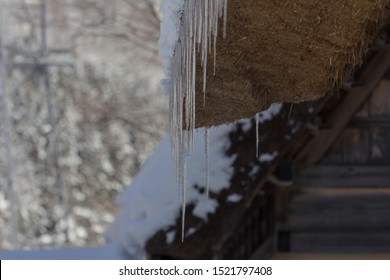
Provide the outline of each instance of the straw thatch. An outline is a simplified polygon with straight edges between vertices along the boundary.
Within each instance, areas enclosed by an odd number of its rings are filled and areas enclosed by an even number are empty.
[[[301,102],[320,98],[340,83],[347,72],[361,63],[368,46],[386,22],[386,10],[390,0],[240,0],[229,0],[227,36],[224,40],[220,38],[218,42],[216,76],[212,72],[212,62],[208,70],[207,82],[206,105],[203,104],[202,79],[200,61],[198,67],[196,109],[196,127],[209,126],[232,122],[239,119],[249,117],[265,109],[273,102]]]

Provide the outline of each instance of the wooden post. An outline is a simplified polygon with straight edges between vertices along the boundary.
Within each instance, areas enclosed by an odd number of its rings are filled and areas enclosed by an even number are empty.
[[[330,126],[330,128],[325,130],[320,130],[317,137],[315,137],[305,146],[296,159],[296,165],[300,167],[314,164],[320,160],[323,157],[340,134],[343,129],[351,119],[356,112],[358,111],[390,67],[390,45],[387,45],[381,49],[370,62],[359,77],[358,81],[361,86],[352,88],[345,98],[340,102],[342,102],[328,118],[326,121]]]

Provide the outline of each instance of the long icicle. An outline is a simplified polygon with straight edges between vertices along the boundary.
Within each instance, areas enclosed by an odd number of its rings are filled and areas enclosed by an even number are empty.
[[[204,138],[205,144],[204,142],[205,148],[205,155],[206,163],[205,161],[206,171],[206,187],[207,197],[209,197],[210,186],[209,173],[209,142],[210,132],[209,128],[204,128]]]
[[[260,113],[257,113],[256,116],[256,123],[255,121],[256,129],[256,158],[260,157],[259,156],[259,127],[260,117]]]
[[[207,72],[207,65],[208,55],[209,35],[209,27],[208,29],[209,23],[209,0],[204,0],[205,9],[204,7],[205,13],[204,28],[203,33],[204,39],[202,46],[202,56],[203,76],[203,106],[207,105],[206,104],[206,92]]]
[[[172,158],[175,165],[177,180],[181,194],[183,207],[182,212],[183,217],[182,240],[184,236],[185,197],[186,166],[185,159],[193,153],[194,141],[195,117],[196,74],[197,58],[199,57],[203,72],[203,103],[206,104],[206,90],[207,78],[208,54],[213,52],[214,68],[213,72],[215,75],[216,53],[216,45],[218,33],[218,28],[219,18],[223,18],[224,29],[226,28],[227,14],[227,4],[228,0],[185,0],[183,10],[182,19],[182,23],[180,27],[178,40],[173,57],[172,66],[172,86],[170,98],[170,125]],[[198,48],[199,56],[196,54]],[[223,32],[225,37],[226,31]]]

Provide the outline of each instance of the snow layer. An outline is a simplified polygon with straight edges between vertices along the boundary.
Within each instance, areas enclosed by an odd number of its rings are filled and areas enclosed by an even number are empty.
[[[174,166],[170,154],[170,140],[168,135],[160,143],[154,153],[147,161],[139,173],[133,180],[131,184],[119,198],[118,202],[121,210],[116,219],[109,229],[106,235],[109,241],[121,243],[127,252],[141,258],[146,258],[144,248],[145,242],[160,230],[175,225],[182,206],[182,201],[178,196],[178,188]],[[204,129],[197,129],[194,134],[195,138],[194,154],[187,159],[186,201],[190,204],[196,204],[192,214],[206,220],[209,213],[213,213],[218,206],[217,201],[208,199],[206,190],[206,170]],[[210,193],[217,193],[230,186],[230,179],[233,173],[232,164],[236,156],[228,157],[224,154],[230,144],[228,136],[229,132],[233,130],[234,125],[226,125],[215,128],[209,129],[209,158],[210,162],[209,171]],[[167,241],[172,242],[173,235],[170,235]]]
[[[165,95],[170,95],[172,86],[171,82],[172,74],[172,58],[174,54],[176,45],[178,41],[181,18],[183,12],[184,6],[184,0],[166,0],[162,2],[160,10],[163,16],[160,28],[159,51],[160,56],[164,64],[164,73],[165,77],[161,81],[162,89]]]
[[[233,203],[238,203],[240,200],[241,202],[242,196],[243,195],[237,194],[232,194],[227,197],[227,201]]]
[[[259,161],[264,163],[265,162],[271,162],[278,156],[278,152],[276,151],[272,152],[274,153],[265,153],[260,155],[259,160]]]
[[[171,231],[167,233],[166,234],[166,243],[168,244],[172,244],[174,241],[176,235],[176,231],[174,230]]]
[[[123,250],[119,244],[109,244],[97,247],[81,248],[63,248],[53,249],[31,250],[7,251],[0,251],[0,259],[3,260],[115,260],[132,259],[131,255],[123,255]]]
[[[256,124],[261,124],[267,121],[271,120],[277,115],[278,115],[283,107],[283,103],[274,103],[266,110],[261,112],[256,115]],[[246,134],[252,127],[252,120],[250,119],[244,119],[237,122],[242,125],[242,129]]]
[[[188,237],[194,234],[195,232],[196,234],[197,229],[195,228],[190,228],[186,233],[186,237]]]

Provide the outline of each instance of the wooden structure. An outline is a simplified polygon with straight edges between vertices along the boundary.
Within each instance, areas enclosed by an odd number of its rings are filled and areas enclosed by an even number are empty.
[[[289,191],[290,200],[285,208],[284,221],[278,225],[279,250],[290,254],[281,254],[281,258],[308,258],[312,256],[326,258],[374,258],[373,253],[379,253],[378,258],[390,258],[390,135],[389,131],[390,117],[390,82],[385,74],[357,112],[347,119],[336,139],[324,138],[322,134],[331,132],[335,126],[330,126],[318,134],[322,139],[315,138],[308,143],[316,146],[309,151],[306,146],[301,152],[299,159],[305,154],[308,162],[312,163],[329,140],[329,150],[312,165],[297,170],[293,185]],[[297,253],[306,253],[306,255],[297,255]]]
[[[249,132],[244,132],[240,124],[230,136],[232,145],[226,153],[238,155],[234,164],[235,173],[231,180],[231,189],[211,198],[217,199],[220,206],[207,222],[193,217],[187,217],[187,225],[199,229],[183,243],[177,238],[173,244],[167,245],[165,235],[168,229],[162,230],[148,241],[147,250],[152,258],[198,259],[301,258],[390,258],[390,81],[389,77],[390,61],[390,40],[386,29],[381,36],[380,43],[370,50],[366,60],[351,81],[350,86],[316,101],[285,107],[278,117],[269,122],[265,122],[259,129],[263,132],[260,145],[262,152],[278,151],[278,157],[269,164],[260,163],[255,155],[255,124]],[[245,197],[239,203],[229,204],[226,199],[230,192],[238,193]],[[181,220],[173,227],[180,231]],[[254,176],[250,176],[256,167],[260,167]]]
[[[293,188],[290,193],[291,197],[286,220],[279,228],[280,250],[299,253],[342,253],[346,254],[385,253],[389,255],[379,255],[380,258],[390,258],[390,146],[390,134],[388,130],[390,122],[390,101],[388,72],[390,63],[390,48],[385,46],[371,61],[358,77],[363,83],[349,91],[342,99],[334,110],[325,117],[323,127],[299,152],[296,158],[297,172]],[[345,257],[355,257],[350,254]]]

